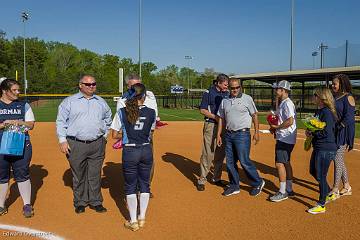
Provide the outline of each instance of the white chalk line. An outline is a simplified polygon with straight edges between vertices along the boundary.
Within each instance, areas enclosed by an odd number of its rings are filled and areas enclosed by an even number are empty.
[[[20,226],[19,226],[0,224],[0,229],[5,230],[12,231],[10,232],[4,232],[0,234],[4,237],[8,237],[23,236],[35,237],[48,240],[65,240],[65,239],[50,232],[45,232],[38,230]]]

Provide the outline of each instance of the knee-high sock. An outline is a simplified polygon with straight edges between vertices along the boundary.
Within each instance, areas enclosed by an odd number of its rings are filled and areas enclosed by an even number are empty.
[[[130,217],[130,222],[132,223],[137,221],[137,198],[136,194],[132,194],[130,195],[126,195],[127,203],[129,211]]]
[[[4,184],[0,184],[0,207],[4,208],[4,206],[5,202],[8,189],[8,185],[10,184],[7,183],[2,183]]]
[[[145,219],[146,212],[149,201],[150,194],[148,193],[141,193],[140,196],[140,214],[139,218],[141,219]]]
[[[22,198],[24,205],[29,204],[30,204],[31,198],[31,184],[30,180],[27,180],[23,182],[19,182],[17,183],[19,190],[20,194]]]

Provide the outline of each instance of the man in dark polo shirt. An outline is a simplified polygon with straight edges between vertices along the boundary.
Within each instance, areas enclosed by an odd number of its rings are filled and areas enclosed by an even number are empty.
[[[226,186],[221,180],[222,165],[225,157],[225,151],[223,146],[217,148],[216,141],[217,127],[216,116],[219,106],[223,98],[227,98],[229,94],[227,90],[229,77],[224,74],[219,74],[216,79],[216,82],[203,94],[202,101],[200,107],[200,112],[204,117],[205,120],[203,130],[203,142],[202,153],[200,161],[200,167],[201,173],[200,177],[198,181],[197,190],[200,191],[205,191],[205,184],[207,181],[207,175],[209,174],[212,164],[214,167],[213,175],[212,179],[212,183],[219,186]]]

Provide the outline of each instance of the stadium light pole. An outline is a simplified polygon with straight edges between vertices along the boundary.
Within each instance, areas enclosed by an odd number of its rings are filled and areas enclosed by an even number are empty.
[[[323,44],[322,42],[319,47],[320,53],[320,59],[321,57],[320,62],[321,60],[320,64],[320,68],[323,68],[324,66],[325,54],[324,54],[326,49],[328,49],[328,46]]]
[[[138,47],[138,51],[139,67],[139,74],[141,80],[142,74],[142,66],[141,51],[142,35],[142,0],[139,0],[139,27],[138,32],[139,30]]]
[[[187,54],[184,58],[186,59],[184,60],[188,60],[188,96],[190,92],[190,62],[193,58],[192,56],[188,55]]]
[[[26,74],[26,22],[29,18],[29,14],[28,13],[24,11],[21,16],[22,17],[23,25],[23,58],[24,82],[24,91],[25,97],[27,94],[27,88],[28,86]]]
[[[317,51],[313,51],[312,53],[313,61],[313,69],[315,69],[315,59],[318,54],[318,52]]]
[[[294,32],[294,12],[295,4],[294,0],[292,0],[291,5],[292,3],[291,8],[291,28],[290,45],[290,71],[294,70],[293,69],[293,54]]]

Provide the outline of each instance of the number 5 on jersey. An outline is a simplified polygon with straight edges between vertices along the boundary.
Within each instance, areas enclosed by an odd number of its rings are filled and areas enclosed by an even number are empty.
[[[135,124],[134,126],[134,130],[142,130],[144,126],[144,121],[142,120],[146,120],[146,117],[139,117],[139,118]]]

